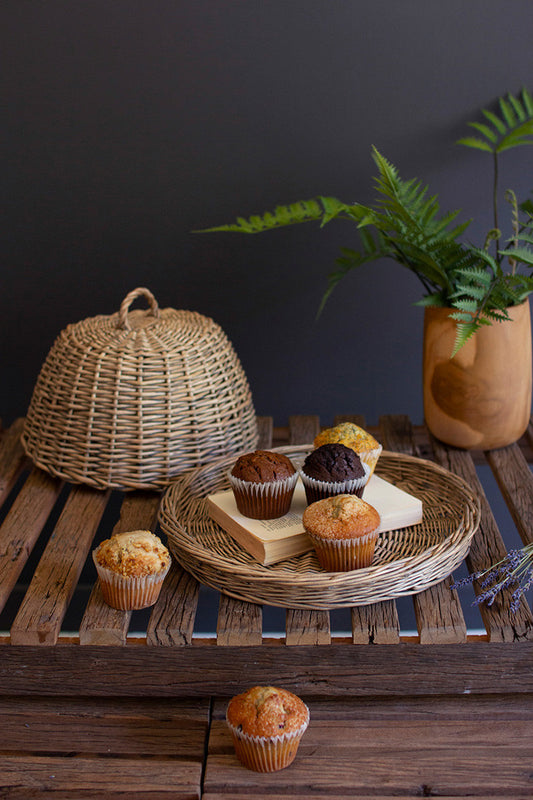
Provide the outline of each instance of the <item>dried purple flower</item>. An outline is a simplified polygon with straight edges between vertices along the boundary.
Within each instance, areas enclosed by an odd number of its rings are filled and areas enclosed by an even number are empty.
[[[452,584],[451,589],[457,589],[470,584],[477,580],[483,579],[480,585],[480,592],[473,602],[473,606],[485,603],[489,606],[493,604],[497,594],[503,590],[512,586],[516,586],[511,596],[510,605],[510,610],[514,613],[518,610],[522,596],[533,586],[533,542],[520,549],[513,549],[501,560],[483,571],[473,573],[466,578]]]

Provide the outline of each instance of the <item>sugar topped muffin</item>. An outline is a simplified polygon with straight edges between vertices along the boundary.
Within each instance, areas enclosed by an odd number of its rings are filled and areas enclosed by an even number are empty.
[[[237,755],[246,766],[259,772],[268,772],[281,769],[293,762],[300,740],[309,723],[309,710],[301,699],[287,690],[271,686],[255,686],[245,692],[232,698],[227,709],[226,720],[231,732]]]
[[[378,459],[382,451],[382,445],[369,433],[358,425],[348,422],[344,422],[323,431],[316,436],[314,442],[315,449],[327,443],[340,443],[352,448],[360,456],[361,460],[369,465],[372,475]]]
[[[117,534],[102,542],[96,552],[96,559],[100,565],[125,577],[140,577],[159,572],[166,569],[170,562],[169,552],[157,536],[148,531],[138,530]]]
[[[345,571],[367,566],[371,564],[381,521],[379,513],[372,505],[354,495],[338,495],[318,501],[308,506],[303,515],[303,524],[314,545],[319,562],[323,568],[329,571]]]
[[[93,558],[98,574],[104,600],[111,607],[123,610],[130,610],[144,608],[154,604],[158,597],[165,577],[171,567],[171,560],[169,552],[158,537],[149,531],[138,530],[117,534],[103,541],[93,552]]]
[[[285,454],[263,450],[256,450],[255,452],[244,454],[238,458],[228,476],[239,512],[247,517],[257,519],[272,519],[282,517],[289,511],[298,475],[297,471],[291,461]]]

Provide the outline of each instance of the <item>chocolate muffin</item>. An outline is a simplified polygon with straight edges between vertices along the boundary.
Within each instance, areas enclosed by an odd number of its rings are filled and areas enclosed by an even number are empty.
[[[370,468],[365,465],[353,449],[341,443],[331,443],[322,445],[310,453],[305,460],[300,472],[308,504],[333,495],[342,494],[354,494],[361,497],[370,473]]]
[[[247,517],[257,519],[272,519],[282,517],[289,511],[297,479],[298,473],[289,458],[283,454],[269,451],[258,450],[239,457],[228,476],[239,512]]]

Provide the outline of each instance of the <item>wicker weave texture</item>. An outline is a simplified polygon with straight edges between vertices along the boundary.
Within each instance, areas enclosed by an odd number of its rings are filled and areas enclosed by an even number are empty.
[[[226,473],[232,462],[231,457],[192,471],[172,484],[163,496],[160,512],[160,523],[168,538],[170,548],[182,566],[200,581],[238,599],[284,607],[322,609],[369,604],[417,593],[443,580],[462,562],[468,552],[472,538],[479,525],[480,511],[477,497],[463,480],[429,461],[384,451],[375,472],[423,501],[423,523],[379,535],[372,566],[345,573],[326,573],[319,565],[315,553],[311,552],[268,566],[260,565],[210,517],[205,499],[208,494],[229,488]],[[303,459],[310,446],[284,447],[277,449],[295,460]]]
[[[256,418],[249,385],[240,361],[226,335],[214,321],[196,312],[160,308],[150,290],[139,288],[127,295],[117,314],[90,318],[69,326],[59,334],[42,367],[32,397],[23,435],[24,448],[36,465],[71,482],[87,484],[97,488],[155,489],[164,488],[175,475],[231,453],[253,448],[257,440]],[[149,309],[129,310],[132,302],[141,295],[149,300]]]

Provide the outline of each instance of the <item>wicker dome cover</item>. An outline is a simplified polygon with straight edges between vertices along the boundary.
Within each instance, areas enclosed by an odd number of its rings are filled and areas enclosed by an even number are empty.
[[[257,440],[256,419],[250,389],[242,366],[228,338],[213,320],[196,312],[159,307],[152,293],[147,288],[138,288],[128,294],[122,303],[119,312],[109,316],[97,316],[67,326],[56,339],[42,367],[33,392],[22,438],[24,448],[36,465],[70,482],[87,484],[97,488],[156,489],[165,487],[176,475],[224,455],[255,448]],[[131,304],[140,295],[148,299],[149,309],[129,311]]]

